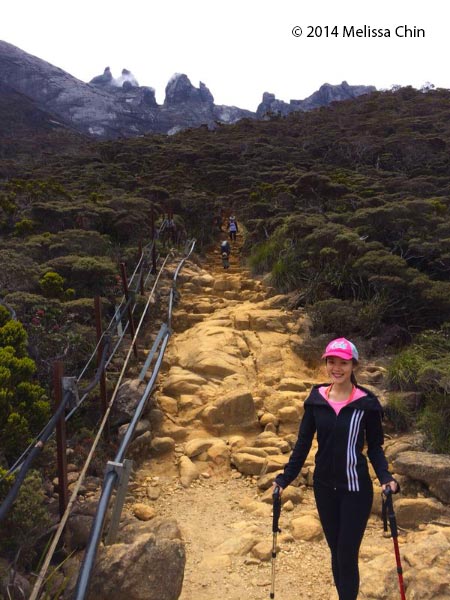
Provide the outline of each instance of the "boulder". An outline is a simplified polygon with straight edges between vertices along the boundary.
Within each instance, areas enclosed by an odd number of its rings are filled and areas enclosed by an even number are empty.
[[[212,446],[222,440],[218,438],[209,437],[207,438],[195,438],[190,440],[186,442],[184,450],[185,454],[190,458],[197,456],[205,452]]]
[[[141,435],[147,431],[151,431],[151,424],[149,420],[145,419],[141,419],[137,424],[135,430],[133,434],[133,439]],[[124,437],[129,426],[129,423],[120,426],[118,432],[118,438],[121,442]]]
[[[263,470],[264,473],[268,473],[278,471],[284,467],[289,460],[289,456],[285,454],[281,454],[279,455],[271,455],[266,458]]]
[[[207,451],[207,458],[208,462],[212,463],[216,467],[223,467],[228,469],[230,464],[230,451],[228,447],[224,442],[219,441],[210,447]]]
[[[172,366],[169,371],[169,373],[163,384],[164,395],[177,397],[182,394],[191,394],[197,391],[199,387],[207,383],[205,379],[199,375],[189,370],[176,366]]]
[[[306,388],[305,384],[303,380],[292,377],[288,377],[286,378],[282,378],[279,383],[277,387],[278,390],[282,391],[305,392]]]
[[[176,520],[172,518],[165,518],[157,516],[151,520],[146,522],[138,521],[133,517],[125,518],[117,534],[117,543],[132,544],[136,538],[143,534],[154,534],[157,538],[168,539],[175,539],[182,540],[182,535],[180,529]]]
[[[272,554],[272,543],[268,541],[259,542],[252,548],[251,553],[254,557],[262,561],[270,561]]]
[[[143,503],[136,503],[132,506],[132,510],[135,517],[141,521],[148,521],[156,516],[156,512],[154,508],[150,506]]]
[[[173,438],[169,437],[155,437],[151,442],[151,448],[154,453],[160,455],[165,454],[174,450],[175,446],[175,442]]]
[[[199,477],[200,473],[194,463],[186,456],[181,456],[179,462],[180,481],[183,487],[189,487],[192,482]]]
[[[434,498],[396,498],[394,508],[398,525],[407,528],[416,528],[420,525],[438,519],[449,512],[446,507]]]
[[[278,426],[279,422],[278,418],[274,415],[272,413],[266,412],[260,417],[260,423],[262,427],[264,427],[270,423],[275,425],[275,427]]]
[[[395,472],[423,482],[427,485],[431,493],[443,502],[450,504],[450,456],[440,455],[425,452],[409,451],[399,453],[393,461]]]
[[[231,461],[242,474],[249,475],[259,475],[265,463],[265,458],[251,454],[237,452],[232,454]]]
[[[98,554],[89,592],[88,599],[108,598],[110,600],[160,600],[177,600],[181,593],[186,556],[183,543],[177,539],[158,538],[152,533],[139,535],[130,545],[121,543],[99,548]]]
[[[152,436],[150,432],[146,431],[145,433],[134,439],[131,443],[128,448],[128,453],[130,457],[136,459],[136,460],[146,458],[150,453],[151,448]]]
[[[300,418],[301,409],[295,405],[293,406],[289,406],[283,407],[278,410],[278,418],[281,423],[294,423],[298,428],[298,425]]]
[[[30,582],[13,567],[7,564],[3,564],[3,560],[1,559],[0,568],[0,597],[12,600],[22,600],[30,596],[32,589]]]
[[[217,429],[221,432],[255,427],[258,426],[258,421],[252,395],[248,389],[235,389],[225,394],[216,400],[213,406],[206,407],[202,414],[202,418],[206,425]]]
[[[111,410],[110,422],[112,427],[117,427],[125,423],[129,423],[133,417],[137,406],[142,396],[144,389],[139,379],[127,381],[121,385],[119,389]]]
[[[450,566],[450,535],[447,528],[441,528],[430,524],[422,531],[413,532],[408,534],[406,540],[400,539],[399,549],[404,571],[404,580],[407,600],[445,600],[450,597],[450,581],[448,577]],[[361,585],[361,598],[368,600],[390,600],[398,596],[398,579],[392,541],[388,539],[381,539],[375,547],[368,549],[363,545],[361,555],[363,559],[360,563]]]
[[[257,500],[247,499],[249,498],[245,498],[239,502],[239,507],[251,513],[256,516],[265,517],[269,517],[272,512],[272,507],[268,505]]]
[[[158,403],[162,410],[165,414],[176,415],[178,411],[178,405],[177,400],[169,396],[159,395],[157,399]]]
[[[303,515],[292,520],[290,525],[292,534],[296,540],[309,541],[317,541],[323,539],[323,533],[321,525],[318,519],[312,515]]]
[[[153,484],[155,483],[151,483],[147,486],[146,490],[146,494],[148,499],[154,501],[155,501],[159,498],[161,494],[161,490],[160,486]]]
[[[85,548],[89,539],[90,532],[93,522],[93,516],[81,514],[71,514],[68,520],[66,528],[66,534],[65,542],[70,549],[72,550]]]
[[[255,532],[248,531],[238,536],[230,537],[223,541],[220,545],[215,548],[215,553],[219,555],[227,555],[244,556],[259,542],[259,535]]]
[[[303,496],[303,492],[299,488],[292,486],[288,486],[283,491],[281,497],[281,501],[283,505],[288,502],[292,502],[294,505],[302,502]],[[271,487],[262,496],[261,500],[266,503],[272,504],[273,500],[272,495],[273,493]]]

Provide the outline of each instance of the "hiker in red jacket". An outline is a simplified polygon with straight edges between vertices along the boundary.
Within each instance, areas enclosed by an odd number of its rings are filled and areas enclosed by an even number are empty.
[[[367,454],[383,489],[390,487],[395,494],[399,486],[390,473],[383,449],[382,408],[378,399],[372,392],[357,384],[354,371],[359,359],[358,352],[354,344],[345,338],[337,338],[328,344],[323,355],[327,373],[330,383],[315,385],[304,404],[304,412],[299,431],[298,439],[283,473],[276,477],[274,484],[282,490],[297,477],[310,450],[314,434],[317,434],[318,448],[315,459],[314,480],[314,492],[317,508],[326,539],[331,551],[332,572],[340,600],[357,600],[359,586],[358,553],[371,510],[373,498],[373,488],[363,448],[367,444]]]

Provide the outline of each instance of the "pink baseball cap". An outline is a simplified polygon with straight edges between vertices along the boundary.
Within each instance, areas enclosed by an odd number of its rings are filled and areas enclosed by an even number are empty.
[[[338,338],[333,340],[328,344],[322,357],[325,358],[331,356],[335,356],[341,358],[345,360],[351,360],[353,359],[357,361],[359,360],[359,355],[355,345],[347,339],[343,338]]]

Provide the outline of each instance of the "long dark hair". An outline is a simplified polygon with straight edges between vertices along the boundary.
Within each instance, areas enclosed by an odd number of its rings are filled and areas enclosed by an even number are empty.
[[[358,386],[354,370],[352,370],[351,377],[351,383],[356,387]],[[358,361],[357,361],[354,359],[352,359],[353,368],[354,368],[358,365]]]

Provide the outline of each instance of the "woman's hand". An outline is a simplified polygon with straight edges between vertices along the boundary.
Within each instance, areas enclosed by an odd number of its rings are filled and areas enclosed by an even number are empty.
[[[385,489],[390,488],[392,493],[396,494],[399,488],[398,483],[394,480],[391,481],[383,485],[381,485],[383,493]]]
[[[274,482],[273,483],[272,492],[272,496],[275,492],[276,488],[278,488],[280,497],[281,497],[283,490],[283,489],[278,483]]]

